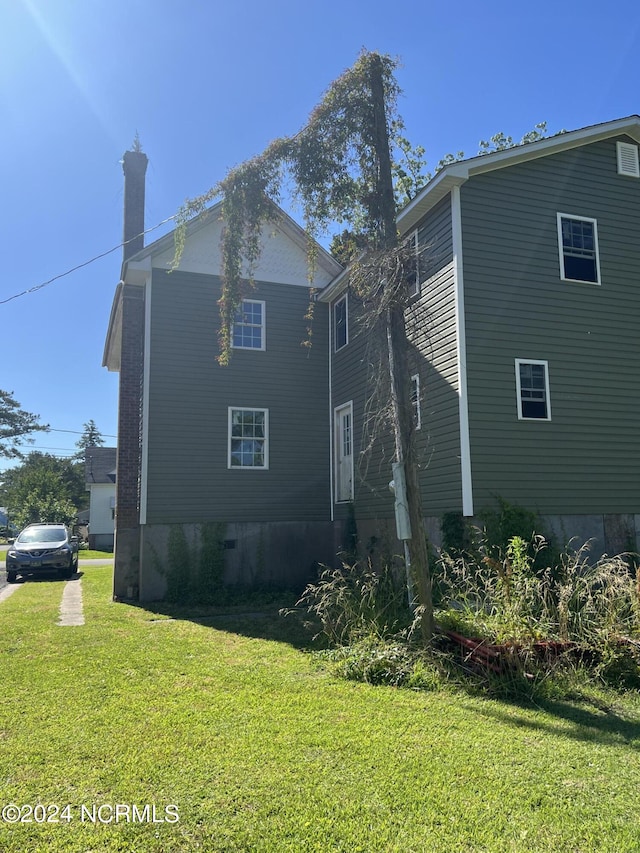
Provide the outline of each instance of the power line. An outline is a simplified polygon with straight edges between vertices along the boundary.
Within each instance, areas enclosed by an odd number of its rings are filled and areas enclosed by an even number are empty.
[[[49,427],[46,431],[57,432],[68,433],[80,435],[84,435],[84,431],[69,430],[63,429],[58,429]],[[108,437],[117,438],[116,435],[100,433],[100,435],[104,437]]]
[[[38,291],[58,280],[59,280],[97,261],[122,248],[140,237],[149,233],[176,219],[179,214],[174,214],[157,224],[126,241],[122,242],[110,249],[66,271],[55,276],[44,282],[0,301],[0,305],[5,304],[15,299]]]

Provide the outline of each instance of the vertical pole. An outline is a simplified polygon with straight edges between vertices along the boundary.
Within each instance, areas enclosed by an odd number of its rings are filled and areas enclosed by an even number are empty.
[[[422,637],[426,643],[430,642],[434,630],[430,572],[420,493],[417,462],[413,444],[413,417],[410,394],[410,385],[407,356],[408,348],[404,316],[404,302],[400,299],[391,303],[386,313],[387,342],[394,434],[397,462],[404,466],[410,523],[412,536],[407,540],[411,573],[415,579],[418,593],[418,602],[422,609],[421,622]],[[370,76],[373,114],[373,146],[377,156],[377,185],[373,194],[375,208],[371,210],[379,227],[377,248],[384,250],[396,248],[398,243],[388,130],[386,117],[382,60],[378,55],[373,55]]]

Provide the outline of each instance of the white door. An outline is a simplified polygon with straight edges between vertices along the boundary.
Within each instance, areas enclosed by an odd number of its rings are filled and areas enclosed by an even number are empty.
[[[353,424],[352,403],[342,406],[335,409],[335,449],[336,471],[336,502],[353,500]]]

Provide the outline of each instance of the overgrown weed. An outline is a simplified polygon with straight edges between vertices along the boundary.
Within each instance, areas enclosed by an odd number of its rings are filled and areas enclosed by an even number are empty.
[[[316,619],[331,648],[320,654],[340,676],[372,683],[432,690],[450,684],[460,684],[472,692],[481,691],[497,697],[541,700],[574,697],[589,702],[591,694],[640,687],[639,580],[631,569],[628,554],[591,558],[591,541],[576,549],[569,547],[550,566],[538,557],[548,545],[543,537],[535,535],[528,541],[518,535],[510,538],[504,552],[478,544],[475,555],[440,555],[438,570],[439,606],[436,616],[440,632],[427,650],[419,641],[418,616],[408,610],[405,590],[399,587],[389,566],[376,570],[370,562],[344,562],[339,568],[324,568],[317,582],[308,586],[297,603]],[[450,630],[498,649],[499,663],[485,668],[470,654],[466,655],[446,641]]]

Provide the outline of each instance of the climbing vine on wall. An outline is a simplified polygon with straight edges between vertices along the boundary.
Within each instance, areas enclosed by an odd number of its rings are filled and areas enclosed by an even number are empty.
[[[231,170],[224,179],[202,195],[186,203],[182,208],[176,238],[176,258],[180,257],[184,244],[186,223],[192,216],[202,212],[210,201],[222,196],[222,293],[219,303],[221,318],[219,363],[226,366],[231,356],[231,326],[246,289],[251,286],[260,253],[263,228],[279,218],[277,204],[287,180],[292,183],[294,195],[301,202],[308,240],[309,280],[314,281],[316,238],[332,222],[347,222],[365,244],[376,246],[380,235],[380,199],[375,190],[379,165],[375,152],[376,116],[371,97],[371,75],[374,64],[382,73],[387,131],[392,146],[396,141],[401,154],[407,142],[402,136],[403,125],[397,111],[399,88],[395,79],[396,61],[389,56],[363,51],[355,64],[333,82],[301,131],[294,136],[277,139],[261,154]]]

